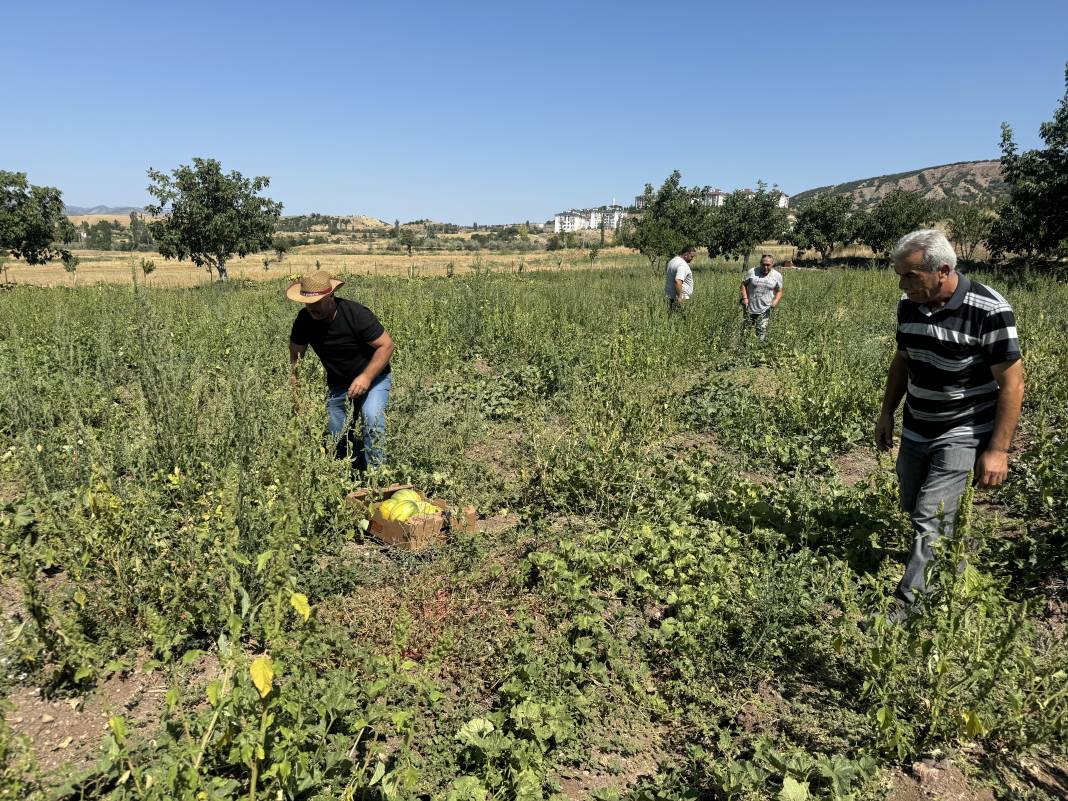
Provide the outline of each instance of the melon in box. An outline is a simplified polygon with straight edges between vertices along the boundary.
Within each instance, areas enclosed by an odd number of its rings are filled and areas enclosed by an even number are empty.
[[[410,550],[417,551],[444,543],[449,520],[449,509],[447,503],[438,499],[429,499],[410,485],[394,485],[382,492],[382,499],[374,504],[367,504],[370,492],[363,490],[350,494],[349,500],[364,505],[367,510],[374,506],[367,531],[385,543]]]

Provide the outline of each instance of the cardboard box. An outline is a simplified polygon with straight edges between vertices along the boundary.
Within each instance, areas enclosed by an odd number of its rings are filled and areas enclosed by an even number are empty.
[[[477,529],[477,516],[473,507],[465,507],[460,513],[454,513],[445,501],[440,499],[428,499],[411,484],[396,484],[382,491],[380,501],[387,499],[401,489],[414,489],[420,497],[440,510],[436,515],[419,515],[402,522],[385,519],[377,508],[369,523],[368,532],[386,544],[413,551],[420,551],[433,546],[445,544],[447,531],[472,531]],[[372,490],[362,489],[347,495],[348,500],[361,506],[365,515],[373,495]]]

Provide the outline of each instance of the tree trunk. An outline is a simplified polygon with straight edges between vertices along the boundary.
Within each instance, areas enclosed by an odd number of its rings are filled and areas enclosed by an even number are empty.
[[[746,251],[744,255],[743,262],[743,270],[747,272],[749,268],[749,262],[751,251]]]
[[[225,260],[220,257],[217,262],[217,269],[219,276],[219,280],[224,282],[228,281],[228,275]]]

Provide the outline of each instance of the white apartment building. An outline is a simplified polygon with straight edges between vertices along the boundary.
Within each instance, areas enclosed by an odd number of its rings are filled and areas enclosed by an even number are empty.
[[[719,207],[724,206],[727,194],[716,188],[703,193],[699,201],[705,205],[713,207]],[[779,208],[788,208],[790,196],[780,192],[777,203]],[[637,195],[634,200],[634,208],[639,211],[645,207],[645,199],[644,195]],[[743,189],[742,191],[749,195],[753,194],[753,190],[749,189]]]
[[[724,205],[726,197],[726,194],[717,188],[704,192],[700,200],[700,202],[706,205],[714,207],[719,207]]]
[[[553,228],[555,233],[564,233],[583,230],[600,230],[602,226],[606,230],[614,231],[618,229],[625,215],[623,207],[618,205],[610,205],[596,208],[580,209],[574,209],[554,215]]]
[[[570,232],[588,229],[590,227],[588,215],[577,210],[573,210],[556,214],[553,221],[555,233]]]

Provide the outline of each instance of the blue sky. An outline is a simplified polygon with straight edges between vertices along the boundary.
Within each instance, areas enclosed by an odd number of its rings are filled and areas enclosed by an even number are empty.
[[[1005,2],[748,2],[402,3],[323,2],[41,3],[10,0],[0,10],[5,68],[1,83],[0,168],[27,172],[32,183],[59,186],[70,205],[139,205],[146,202],[146,168],[170,169],[197,156],[218,158],[225,168],[272,178],[268,194],[285,203],[285,212],[364,213],[388,219],[431,218],[469,224],[545,219],[563,208],[625,200],[679,168],[685,182],[730,190],[764,180],[792,193],[820,185],[955,161],[998,157],[999,123],[1009,120],[1022,147],[1039,145],[1037,130],[1064,93],[1064,66],[1068,56],[1068,1],[1056,0]]]

